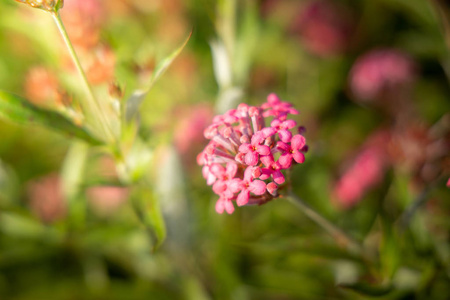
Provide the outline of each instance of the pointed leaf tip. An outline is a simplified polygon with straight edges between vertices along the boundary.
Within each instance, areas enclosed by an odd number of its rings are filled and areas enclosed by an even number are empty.
[[[87,129],[75,125],[71,120],[57,112],[41,108],[34,105],[25,99],[10,93],[2,91],[0,91],[0,118],[15,123],[26,125],[35,124],[49,128],[83,140],[91,144],[98,145],[103,143],[101,141],[89,133]]]
[[[160,61],[155,68],[152,75],[150,81],[147,86],[142,89],[135,91],[128,99],[126,103],[126,120],[129,121],[136,115],[141,104],[155,83],[163,74],[169,67],[182,51],[192,36],[193,30],[192,30],[181,46],[176,49],[169,55]]]

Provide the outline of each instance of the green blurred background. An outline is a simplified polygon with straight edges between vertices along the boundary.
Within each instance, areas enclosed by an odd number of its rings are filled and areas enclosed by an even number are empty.
[[[446,1],[408,0],[313,1],[275,0],[258,1],[218,0],[97,0],[67,0],[61,13],[69,34],[80,39],[76,47],[89,78],[99,92],[106,92],[111,81],[120,87],[125,99],[148,81],[155,64],[181,44],[192,29],[192,35],[186,47],[148,94],[140,112],[142,147],[146,149],[135,164],[143,164],[149,187],[136,191],[120,183],[112,157],[99,147],[80,153],[86,146],[51,130],[33,126],[20,126],[0,120],[0,299],[374,299],[450,299],[450,190],[445,186],[450,174],[450,87],[450,32]],[[305,134],[309,147],[305,163],[294,168],[291,178],[295,192],[316,210],[366,246],[370,260],[347,251],[288,202],[279,198],[263,206],[238,208],[232,215],[218,215],[214,210],[216,197],[204,181],[195,157],[206,144],[201,133],[215,115],[240,103],[261,104],[272,91],[301,111],[295,119],[308,129]],[[65,104],[77,111],[77,97],[84,97],[66,50],[48,13],[7,0],[0,2],[0,89],[26,97],[37,105],[60,111]],[[377,177],[349,204],[335,195],[339,180],[356,164],[359,153],[374,144],[383,154]],[[136,203],[151,212],[161,206],[168,235],[157,250],[147,227],[140,222]],[[68,205],[64,184],[78,158],[86,162],[77,190]],[[392,51],[401,57],[385,72],[381,61],[365,61],[363,56],[374,51]],[[367,76],[377,93],[364,96],[351,76]],[[413,67],[393,78],[404,57]],[[373,143],[375,133],[384,132],[389,138]],[[370,65],[358,75],[353,67],[358,63]]]

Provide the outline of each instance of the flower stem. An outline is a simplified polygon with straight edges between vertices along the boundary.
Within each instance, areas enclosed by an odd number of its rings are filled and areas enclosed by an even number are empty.
[[[304,201],[294,194],[293,193],[289,193],[286,198],[304,213],[309,219],[313,221],[320,226],[332,236],[336,240],[338,244],[348,249],[352,252],[360,254],[363,254],[363,246],[359,243],[350,237],[338,227],[330,222],[304,202]]]
[[[59,12],[53,12],[52,16],[67,47],[74,64],[75,64],[77,70],[81,77],[86,91],[87,97],[86,99],[81,100],[81,104],[86,111],[86,118],[93,121],[95,128],[99,130],[100,136],[105,137],[109,141],[113,141],[114,137],[112,132],[108,124],[107,118],[103,112],[102,106],[96,98],[90,85],[73,46],[70,40],[61,18]]]

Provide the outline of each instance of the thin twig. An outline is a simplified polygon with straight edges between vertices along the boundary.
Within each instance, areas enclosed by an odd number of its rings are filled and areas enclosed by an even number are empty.
[[[287,199],[297,207],[310,219],[320,226],[326,231],[337,241],[339,245],[342,245],[352,251],[359,254],[363,254],[364,250],[362,245],[350,237],[343,231],[335,225],[330,222],[304,202],[301,198],[292,193],[287,196]]]
[[[409,225],[412,219],[417,212],[430,198],[430,194],[437,188],[445,186],[446,182],[449,178],[442,176],[429,183],[421,192],[411,203],[403,212],[397,221],[397,226],[401,232],[405,231]]]
[[[106,137],[110,142],[114,139],[112,132],[108,124],[107,118],[104,113],[101,105],[94,95],[93,91],[89,83],[86,75],[83,69],[73,46],[70,40],[62,20],[60,16],[59,12],[53,12],[52,16],[67,47],[71,57],[82,79],[83,83],[85,87],[87,96],[88,96],[87,101],[82,101],[83,108],[88,110],[88,118],[92,119],[96,124],[99,124],[102,136]]]

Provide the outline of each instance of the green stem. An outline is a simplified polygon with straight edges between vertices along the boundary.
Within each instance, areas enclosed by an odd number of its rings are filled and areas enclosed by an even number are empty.
[[[345,247],[354,253],[363,254],[363,246],[349,236],[339,228],[326,219],[308,205],[301,199],[293,193],[289,193],[286,199],[292,203],[298,208],[310,219],[320,226],[332,236],[338,243],[340,245]]]
[[[442,0],[431,0],[431,2],[438,14],[440,19],[443,32],[443,34],[448,50],[450,49],[450,12],[449,5],[445,2],[449,2],[448,1]]]
[[[114,137],[112,132],[108,125],[107,118],[103,112],[102,106],[96,98],[90,85],[73,46],[70,40],[61,18],[59,12],[53,12],[52,15],[55,22],[60,32],[78,72],[80,75],[86,91],[87,96],[87,100],[82,99],[82,105],[86,112],[86,116],[88,120],[92,120],[94,124],[93,125],[100,131],[99,133],[102,137],[106,137],[107,141],[113,141]]]

